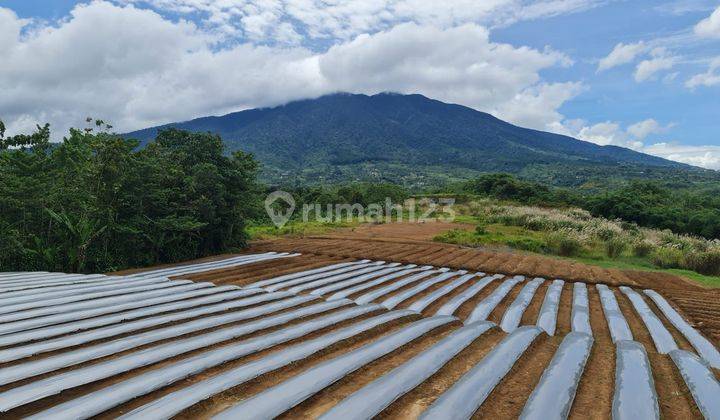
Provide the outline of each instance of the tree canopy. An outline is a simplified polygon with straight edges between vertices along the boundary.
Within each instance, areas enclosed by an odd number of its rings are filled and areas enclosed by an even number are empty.
[[[225,252],[246,245],[245,223],[257,208],[259,190],[255,180],[258,166],[252,156],[241,152],[225,155],[220,137],[206,133],[190,133],[174,129],[161,131],[153,142],[140,150],[137,143],[106,132],[111,127],[98,120],[93,127],[83,130],[72,129],[62,143],[51,143],[49,126],[38,127],[33,134],[6,137],[0,124],[0,267],[4,270],[37,270],[97,272],[184,260]]]

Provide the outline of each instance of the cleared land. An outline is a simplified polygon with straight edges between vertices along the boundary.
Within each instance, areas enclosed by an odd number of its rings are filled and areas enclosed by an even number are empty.
[[[285,418],[460,417],[472,416],[605,418],[641,412],[643,417],[696,418],[719,416],[718,293],[668,278],[634,277],[631,272],[594,271],[580,265],[552,266],[543,261],[450,246],[407,241],[327,237],[257,243],[248,254],[120,276],[85,276],[44,273],[0,274],[0,409],[6,418],[113,418],[123,415],[133,418],[264,418],[276,416]],[[531,271],[556,275],[522,275]]]

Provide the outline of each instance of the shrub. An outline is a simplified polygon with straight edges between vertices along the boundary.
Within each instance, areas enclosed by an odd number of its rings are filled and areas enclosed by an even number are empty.
[[[633,254],[638,257],[644,258],[648,256],[653,252],[655,248],[654,244],[646,240],[642,240],[634,243],[633,246]]]
[[[434,241],[439,242],[449,243],[461,245],[471,246],[475,246],[479,244],[476,235],[472,232],[460,229],[453,229],[443,233],[433,238]]]
[[[506,241],[506,244],[512,248],[522,250],[538,253],[547,253],[547,244],[542,241],[530,238],[520,238],[518,239],[510,239]]]
[[[548,247],[551,252],[557,255],[564,256],[575,256],[581,253],[584,248],[582,243],[574,237],[562,232],[555,232],[548,236]]]
[[[661,247],[657,247],[653,252],[651,256],[651,260],[653,264],[661,268],[679,268],[682,266],[683,256],[683,252],[680,250],[675,248]]]
[[[596,231],[595,233],[598,238],[604,241],[609,242],[610,242],[615,239],[617,235],[616,231],[610,228],[606,227],[599,227]]]
[[[715,249],[703,252],[701,251],[690,252],[684,255],[683,267],[697,272],[702,274],[711,275],[720,275],[720,250]]]
[[[627,244],[624,238],[618,237],[614,237],[609,239],[605,243],[605,249],[606,255],[610,258],[614,259],[620,257],[627,247]]]
[[[475,233],[478,235],[485,235],[488,233],[484,224],[479,224],[476,226]]]

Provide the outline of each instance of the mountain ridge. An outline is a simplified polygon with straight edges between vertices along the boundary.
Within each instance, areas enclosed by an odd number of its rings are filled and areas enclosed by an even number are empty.
[[[442,176],[441,172],[454,173],[448,179],[461,179],[485,172],[507,172],[529,177],[540,168],[550,171],[558,169],[558,176],[570,168],[577,180],[559,180],[556,184],[577,184],[611,169],[621,178],[645,177],[649,173],[675,171],[691,173],[695,176],[710,176],[703,169],[615,146],[602,146],[565,136],[516,126],[483,112],[457,104],[449,104],[417,94],[384,93],[373,95],[337,93],[312,99],[304,99],[273,107],[259,108],[168,124],[127,133],[126,137],[135,138],[144,143],[154,138],[159,129],[171,127],[193,131],[208,131],[221,135],[229,151],[242,150],[254,154],[263,165],[263,178],[273,181],[311,182],[314,177],[319,181],[366,180],[380,179],[397,181],[396,177],[431,180]],[[588,172],[586,177],[579,168],[586,168]]]

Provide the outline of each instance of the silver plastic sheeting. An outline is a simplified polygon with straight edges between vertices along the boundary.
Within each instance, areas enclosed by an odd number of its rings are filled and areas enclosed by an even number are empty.
[[[538,384],[531,394],[519,418],[526,420],[564,419],[568,417],[574,398],[593,344],[593,337],[584,333],[572,332],[566,335],[557,351],[553,357],[549,365],[544,371]]]
[[[30,293],[25,295],[13,296],[0,295],[0,308],[5,310],[6,306],[15,305],[31,302],[39,305],[43,305],[53,299],[69,296],[77,296],[82,299],[85,295],[99,292],[116,290],[120,287],[134,287],[144,285],[165,282],[169,280],[165,278],[152,278],[132,281],[118,280],[113,280],[109,282],[104,281],[88,285],[74,286],[69,286],[69,289]]]
[[[612,406],[612,415],[614,420],[659,419],[659,407],[652,374],[647,354],[642,344],[634,341],[617,341],[616,349],[615,391]]]
[[[588,297],[587,287],[585,283],[577,282],[573,284],[573,295],[571,315],[571,319],[572,331],[575,332],[585,333],[592,336],[592,328],[590,322],[589,302]]]
[[[366,293],[356,298],[355,301],[358,304],[366,304],[371,302],[378,298],[386,295],[407,285],[429,276],[449,271],[449,269],[439,269],[422,272],[416,275],[407,277],[397,281],[395,281],[388,285]]]
[[[406,270],[408,273],[401,274],[402,272],[386,276],[346,289],[337,292],[329,296],[326,300],[333,300],[346,298],[351,295],[385,283],[408,274],[420,271],[420,273],[414,274],[403,279],[392,283],[395,284],[403,281],[407,284],[421,279],[431,275],[437,271],[427,271],[431,268],[422,267],[417,269]]]
[[[49,338],[90,328],[98,327],[169,311],[182,309],[209,303],[214,303],[233,298],[240,288],[233,286],[221,286],[214,288],[204,288],[184,293],[180,293],[168,298],[145,301],[149,306],[123,312],[108,315],[105,311],[92,310],[72,313],[77,321],[58,325],[49,319],[55,319],[57,316],[43,318],[49,326],[0,335],[0,346],[16,344],[34,340],[38,337]],[[86,316],[87,312],[96,313],[93,315],[103,315],[90,318]],[[247,289],[251,291],[260,289]]]
[[[63,273],[51,273],[44,271],[37,271],[35,272],[6,272],[0,273],[0,281],[16,280],[31,276],[36,276],[45,275],[47,276],[60,275]]]
[[[164,277],[155,277],[140,279],[132,279],[121,277],[115,277],[107,276],[96,281],[77,284],[69,284],[48,286],[44,287],[7,292],[0,294],[0,302],[5,302],[6,300],[24,297],[44,296],[46,294],[64,291],[74,290],[81,291],[90,288],[94,288],[102,286],[122,284],[124,285],[141,284],[137,282],[145,281],[146,282],[151,280],[156,281],[169,281]]]
[[[384,261],[374,261],[376,262],[365,263],[333,271],[341,273],[327,275],[334,272],[324,273],[301,277],[296,279],[288,280],[268,286],[261,287],[269,291],[274,291],[294,286],[300,284],[307,283],[321,279],[330,279],[337,281],[379,270],[383,268]]]
[[[374,342],[318,365],[309,369],[222,412],[214,418],[219,419],[260,418],[270,418],[279,415],[300,403],[312,395],[365,365],[420,337],[435,328],[457,319],[453,317],[431,317],[413,323],[397,332],[393,333]]]
[[[625,340],[625,341],[629,341],[633,340],[633,336],[629,326],[625,318],[620,309],[614,294],[606,285],[598,284],[596,287],[600,295],[603,311],[614,343]]]
[[[120,303],[129,302],[170,294],[174,292],[176,287],[180,286],[194,284],[189,280],[180,280],[178,281],[166,282],[155,285],[145,286],[141,287],[141,291],[132,294],[108,297],[87,301],[74,302],[16,312],[8,314],[0,315],[0,324],[8,323],[14,321],[56,314],[115,305]]]
[[[163,340],[243,320],[285,309],[307,302],[312,299],[299,297],[289,299],[245,310],[201,319],[181,324],[153,330],[143,333],[60,354],[46,358],[0,369],[0,385],[85,362]],[[245,304],[250,305],[257,302],[256,298],[247,298]]]
[[[275,252],[270,252],[259,254],[250,254],[227,258],[220,260],[172,266],[164,268],[154,269],[142,271],[132,274],[127,275],[128,278],[134,278],[162,276],[168,277],[193,269],[203,271],[215,269],[219,267],[226,267],[237,263],[241,264],[246,262],[282,255]],[[282,254],[287,255],[287,253]]]
[[[553,336],[555,332],[560,298],[564,284],[564,280],[554,280],[548,288],[537,319],[537,326],[543,329],[548,335]]]
[[[666,354],[669,352],[678,348],[674,339],[662,322],[649,307],[640,294],[628,287],[623,286],[619,289],[628,297],[636,311],[640,316],[648,330],[651,336],[657,351],[662,354]]]
[[[217,289],[210,283],[193,283],[179,286],[173,288],[173,293],[160,293],[160,296],[153,298],[146,297],[132,301],[115,305],[93,308],[80,311],[66,312],[45,316],[0,324],[0,334],[4,334],[57,324],[89,318],[110,313],[114,313],[137,308],[149,306],[157,303],[175,301],[183,299],[187,292],[194,290],[206,288],[216,294]],[[153,295],[159,295],[155,291]]]
[[[519,325],[523,315],[530,303],[538,288],[545,280],[540,278],[535,278],[524,286],[516,298],[507,309],[504,314],[500,324],[501,329],[507,332],[513,332]]]
[[[287,290],[293,293],[299,293],[308,290],[317,288],[331,284],[335,284],[345,279],[338,280],[332,277],[331,278],[316,280],[312,282],[300,284]],[[352,280],[363,279],[361,281],[388,274],[402,269],[399,263],[391,263],[382,267],[387,267],[380,270],[373,270],[372,272],[357,276],[348,277]]]
[[[349,309],[248,340],[203,353],[199,355],[165,367],[137,376],[51,408],[30,417],[37,419],[66,419],[71,420],[93,416],[122,403],[149,392],[228,361],[242,357],[303,336],[327,327],[377,310],[379,305],[366,305]]]
[[[69,280],[82,279],[88,278],[86,274],[66,274],[58,273],[58,275],[50,276],[43,275],[35,276],[30,276],[17,280],[7,280],[1,283],[0,284],[0,288],[7,289],[19,286],[34,285],[49,285],[57,282],[61,282]],[[91,279],[98,279],[102,276],[98,274],[93,274]]]
[[[522,281],[523,277],[513,277],[515,278],[508,279],[504,281],[489,295],[476,305],[476,306],[468,317],[464,322],[467,324],[486,320],[489,315],[516,285]]]
[[[97,328],[81,333],[73,334],[54,339],[39,341],[23,346],[13,347],[8,349],[0,350],[0,363],[19,359],[41,353],[79,345],[97,340],[140,330],[147,328],[158,327],[171,322],[175,322],[201,316],[205,316],[268,301],[290,296],[289,293],[278,292],[274,294],[264,294],[245,299],[241,299],[225,303],[206,306],[201,308],[159,316],[152,316],[132,322],[127,322],[103,328]],[[238,297],[245,297],[258,289],[247,289],[233,292]],[[39,334],[34,338],[39,340],[44,337]],[[244,296],[241,292],[245,292]]]
[[[148,271],[128,276],[129,277],[137,277],[164,276],[169,277],[197,273],[233,267],[264,261],[281,258],[289,258],[301,255],[297,253],[296,254],[268,252],[269,253],[259,254],[244,255],[217,261],[213,261],[205,263],[199,263]]]
[[[374,276],[372,274],[367,277],[363,276],[342,281],[312,290],[310,293],[318,296],[359,285],[363,286],[369,283],[380,284],[387,281],[420,271],[426,270],[433,267],[428,266],[420,268],[413,264],[398,267],[399,271],[395,271],[372,280],[368,280]]]
[[[452,281],[448,284],[438,289],[424,297],[413,303],[408,309],[420,312],[422,311],[434,302],[459,287],[463,285],[475,277],[479,277],[484,276],[485,273],[476,273],[464,275]]]
[[[370,260],[360,260],[360,261],[341,263],[331,265],[318,268],[290,274],[263,280],[252,283],[244,287],[255,288],[260,288],[285,281],[321,273],[326,273],[326,275],[337,274],[328,272],[344,268],[353,269],[348,267],[364,264],[370,262]]]
[[[496,325],[490,322],[484,321],[462,327],[431,347],[395,369],[350,395],[320,417],[324,420],[340,420],[364,418],[368,419],[374,417],[395,401],[416,387],[439,370],[449,361],[473,342],[479,336]]]
[[[84,274],[72,274],[56,273],[59,275],[49,276],[44,275],[34,276],[29,276],[19,279],[0,283],[0,288],[9,288],[17,286],[32,285],[51,285],[57,282],[63,282],[68,280],[83,279],[100,279],[106,276],[99,274],[88,275]]]
[[[177,285],[188,284],[187,282],[168,281],[166,282],[156,282],[148,284],[137,284],[128,285],[132,287],[124,287],[116,284],[112,289],[90,293],[75,293],[72,295],[43,300],[39,299],[35,301],[15,304],[6,304],[0,307],[0,314],[7,314],[15,312],[24,311],[43,307],[61,305],[82,301],[97,300],[114,296],[125,295],[154,290],[171,288]]]
[[[430,279],[424,281],[417,285],[384,300],[381,304],[388,309],[392,309],[402,302],[414,296],[427,289],[433,285],[444,281],[460,274],[465,274],[467,271],[458,271],[456,272],[446,272]]]
[[[167,395],[134,410],[119,418],[124,419],[167,419],[187,408],[214,395],[241,384],[268,372],[278,369],[305,358],[334,344],[362,333],[383,324],[413,314],[403,309],[382,314],[321,336],[317,338],[303,342],[227,371]],[[190,358],[186,363],[192,363]]]
[[[543,330],[534,326],[524,326],[517,329],[503,340],[484,358],[444,393],[422,414],[421,419],[430,420],[440,419],[451,420],[469,419],[486,399],[492,391],[512,368],[517,361],[530,345]]]
[[[93,365],[52,376],[0,393],[0,413],[8,410],[69,389],[167,359],[188,352],[242,336],[260,330],[285,323],[295,319],[327,311],[347,304],[350,302],[337,301],[322,303],[306,307],[293,311],[227,328],[149,348]]]
[[[4,293],[17,291],[30,290],[36,290],[55,286],[90,283],[102,281],[107,276],[99,275],[95,275],[87,276],[83,275],[81,276],[70,276],[59,281],[45,282],[32,282],[22,285],[9,286],[5,287],[0,287],[0,293],[4,294]]]
[[[720,353],[717,348],[686,321],[682,317],[660,294],[652,290],[645,290],[644,293],[651,298],[656,305],[662,312],[667,319],[680,331],[691,344],[702,358],[706,360],[713,368],[720,369]]]
[[[439,308],[435,315],[453,315],[458,308],[464,303],[470,299],[494,281],[505,277],[502,275],[496,274],[496,275],[484,277],[482,279],[454,297],[449,301]]]
[[[681,350],[675,350],[668,353],[680,372],[698,407],[701,412],[706,419],[720,419],[720,382],[716,379],[707,363],[695,355],[687,351]]]

